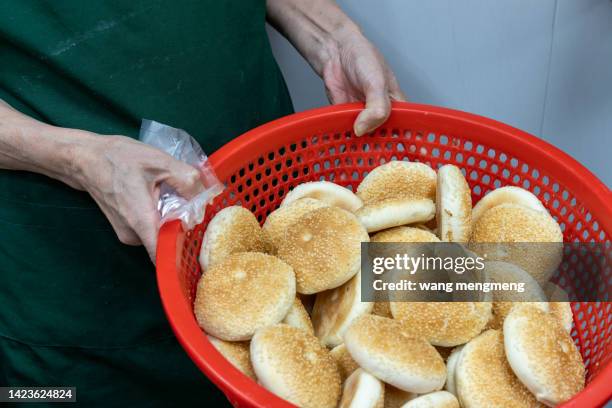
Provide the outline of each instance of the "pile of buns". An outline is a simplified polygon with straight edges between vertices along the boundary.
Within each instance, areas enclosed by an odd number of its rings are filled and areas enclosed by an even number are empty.
[[[361,302],[360,242],[461,242],[477,250],[480,242],[562,242],[562,231],[535,195],[518,187],[505,187],[490,192],[472,209],[470,188],[459,168],[447,164],[435,171],[426,164],[393,160],[372,170],[360,184],[355,192],[327,181],[308,182],[295,187],[261,227],[252,213],[239,206],[227,207],[215,215],[206,229],[199,258],[203,272],[197,288],[194,310],[198,322],[218,350],[241,371],[272,392],[300,407],[515,407],[554,406],[569,399],[584,387],[584,364],[569,334],[573,314],[559,287],[554,288],[557,302],[526,302],[517,303],[494,297],[491,302]],[[498,276],[546,281],[556,260],[548,252],[530,256],[507,250],[502,258],[488,262]]]

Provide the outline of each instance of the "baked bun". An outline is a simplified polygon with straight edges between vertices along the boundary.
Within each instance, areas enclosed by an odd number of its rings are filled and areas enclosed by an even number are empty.
[[[280,324],[259,329],[252,338],[250,350],[253,367],[260,384],[270,391],[298,406],[308,408],[335,408],[341,395],[341,387],[340,376],[334,360],[327,349],[321,345],[317,338],[300,329],[283,324]]]
[[[434,347],[429,344],[425,339],[412,332],[407,331],[401,322],[394,320],[372,315],[364,315],[355,321],[349,328],[345,334],[345,344],[354,360],[363,368],[385,382],[403,390],[416,393],[424,393],[441,389],[446,379],[446,369],[443,360]]]
[[[546,302],[546,295],[538,284],[528,273],[519,267],[510,263],[501,261],[485,262],[485,271],[488,281],[498,283],[525,283],[525,291],[522,293],[507,291],[496,291],[492,292],[493,301],[492,308],[492,317],[488,324],[487,328],[500,329],[503,327],[503,322],[513,307],[519,307],[524,305],[528,305],[539,308],[545,312],[549,312],[549,303]]]
[[[507,361],[504,352],[504,342],[502,333],[498,330],[488,330],[472,340],[463,347],[455,368],[455,384],[459,401],[463,408],[502,407],[530,408],[542,406],[514,374]]]
[[[338,408],[384,408],[384,384],[375,377],[362,369],[358,367],[347,379],[344,383],[342,397],[340,402]]]
[[[487,253],[487,260],[498,260],[513,263],[526,271],[541,285],[547,282],[562,260],[562,250],[563,234],[557,222],[545,211],[537,211],[518,204],[507,203],[498,205],[486,211],[473,225],[470,249],[479,254]],[[529,245],[524,243],[540,243],[537,245]]]
[[[337,363],[342,382],[344,382],[359,366],[352,358],[349,353],[344,344],[341,344],[331,349],[330,353],[336,362]]]
[[[435,206],[433,202],[435,198],[436,180],[436,172],[425,164],[400,161],[393,161],[373,169],[362,181],[358,187],[357,194],[364,202],[364,206],[360,209],[356,213],[369,232],[371,232],[402,225],[429,221],[435,217]]]
[[[391,201],[403,201],[407,199],[421,199],[426,198],[431,200],[435,200],[436,179],[436,174],[434,170],[425,164],[416,162],[392,161],[374,168],[362,181],[357,188],[357,195],[363,201],[364,205],[368,205],[372,203],[390,200]]]
[[[547,213],[546,209],[537,197],[532,193],[522,188],[513,186],[505,186],[491,191],[479,200],[472,210],[472,222],[474,223],[489,209],[501,204],[510,203],[524,206],[533,210]]]
[[[230,341],[249,340],[257,329],[280,322],[286,316],[294,301],[296,295],[295,286],[295,276],[292,268],[276,257],[260,253],[246,252],[231,255],[202,274],[197,286],[194,310],[199,325],[208,333],[220,339]]]
[[[391,302],[391,311],[394,318],[400,321],[407,332],[417,334],[428,340],[432,345],[450,347],[466,343],[483,331],[491,316],[491,302]]]
[[[363,207],[356,211],[356,214],[368,232],[374,232],[393,227],[431,220],[435,215],[435,205],[431,199],[407,199],[402,201],[385,201],[373,203]]]
[[[218,339],[212,336],[207,336],[209,341],[222,355],[240,371],[252,379],[256,380],[255,374],[252,367],[250,359],[249,344],[248,342],[230,342]]]
[[[223,209],[216,214],[211,220],[208,225],[204,235],[199,256],[199,261],[202,268],[205,271],[213,265],[222,261],[229,255],[240,252],[268,252],[270,249],[270,243],[265,234],[262,230],[256,218],[251,212],[244,208],[239,206],[231,206]]]
[[[343,342],[343,335],[354,320],[360,316],[371,312],[373,308],[373,302],[361,302],[361,273],[359,272],[347,282],[337,288],[318,293],[316,299],[313,310],[312,318],[315,334],[321,341],[325,345],[329,347],[335,347]]]
[[[275,250],[284,239],[286,229],[297,221],[301,217],[307,213],[314,210],[325,207],[330,205],[322,201],[307,197],[298,199],[278,208],[268,215],[263,225],[263,229],[267,234]]]
[[[436,195],[436,218],[438,225],[438,230],[441,240],[445,242],[468,242],[471,234],[471,218],[472,208],[471,191],[467,182],[460,169],[453,165],[448,164],[438,168]]]
[[[282,208],[302,198],[307,197],[316,199],[326,203],[329,205],[334,206],[353,212],[360,208],[363,204],[360,198],[358,197],[349,189],[328,181],[314,181],[300,184],[288,193],[281,204]]]
[[[512,370],[520,380],[535,396],[541,402],[552,407],[565,402],[584,388],[585,380],[585,368],[580,354],[570,336],[555,317],[534,307],[524,307],[513,309],[504,322],[503,330],[504,336],[505,353]]]
[[[421,395],[416,398],[409,401],[401,407],[403,408],[460,408],[459,402],[456,397],[452,394],[446,391],[437,391],[429,394]]]
[[[360,270],[361,256],[361,242],[369,242],[369,237],[366,231],[357,218],[349,212],[336,207],[327,207],[308,212],[286,230],[285,239],[278,246],[278,256],[293,267],[296,275],[298,292],[304,294],[311,294],[338,287],[348,281]]]
[[[293,304],[289,310],[282,322],[291,326],[302,329],[306,331],[310,334],[314,335],[314,330],[309,314],[300,300],[299,297],[296,297]]]
[[[413,227],[401,226],[399,227],[391,228],[377,233],[371,237],[371,242],[396,242],[400,243],[423,242],[440,242],[439,238],[429,231],[419,228]]]
[[[562,326],[570,334],[573,324],[573,314],[571,304],[567,292],[557,285],[551,282],[547,282],[547,284],[543,287],[549,301],[549,312],[559,320]]]
[[[460,354],[464,346],[460,346],[453,349],[450,354],[446,362],[447,372],[447,377],[444,389],[456,396],[458,395],[457,392],[455,378],[455,374],[456,366],[460,356]]]

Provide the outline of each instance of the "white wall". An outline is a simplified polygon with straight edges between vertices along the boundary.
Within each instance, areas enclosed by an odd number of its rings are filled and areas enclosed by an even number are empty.
[[[608,186],[612,185],[612,17],[612,0],[432,0],[422,1],[400,0],[338,0],[342,7],[363,29],[366,34],[381,50],[394,70],[404,91],[412,101],[445,106],[472,112],[497,119],[544,138],[569,153],[598,175]],[[321,82],[295,50],[278,33],[269,30],[274,51],[287,81],[297,111],[328,104]]]

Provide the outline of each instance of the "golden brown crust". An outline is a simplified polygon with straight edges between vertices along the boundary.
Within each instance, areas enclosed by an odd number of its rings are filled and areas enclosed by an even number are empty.
[[[358,272],[354,277],[344,284],[336,288],[318,293],[316,299],[313,310],[312,318],[315,334],[322,342],[325,346],[332,347],[337,346],[343,342],[342,337],[349,326],[355,319],[364,314],[371,313],[374,303],[361,301],[361,272]]]
[[[338,287],[346,282],[358,272],[360,267],[360,260],[361,242],[369,242],[369,237],[366,231],[357,218],[349,212],[336,207],[327,207],[308,212],[286,230],[285,237],[278,247],[278,256],[294,268],[296,275],[298,293],[311,294]]]
[[[391,161],[372,170],[362,181],[358,187],[357,194],[366,205],[389,200],[422,199],[422,198],[435,199],[436,179],[436,175],[435,171],[425,164],[415,162]]]
[[[453,165],[448,164],[441,167],[438,171],[436,194],[436,218],[438,225],[438,230],[441,240],[445,242],[468,242],[471,234],[471,218],[472,208],[471,191],[467,182],[460,169]]]
[[[438,242],[440,241],[437,236],[430,232],[419,228],[404,226],[400,226],[378,232],[371,237],[371,242],[408,242],[406,243],[415,242]]]
[[[284,238],[284,235],[287,228],[292,225],[302,216],[311,211],[329,206],[329,204],[313,198],[304,197],[296,200],[284,206],[278,208],[268,215],[263,225],[263,229],[268,235],[274,247],[277,248]]]
[[[470,249],[477,253],[488,252],[488,261],[498,260],[509,262],[518,266],[525,270],[541,285],[547,281],[558,266],[562,257],[562,250],[563,234],[557,222],[546,212],[538,211],[516,204],[501,204],[488,210],[474,223],[470,245]],[[492,253],[492,243],[504,243],[504,245],[498,245],[497,253]],[[524,243],[540,243],[542,244],[528,246]]]
[[[395,319],[400,320],[407,331],[424,337],[435,346],[451,347],[465,343],[482,332],[491,316],[491,304],[487,302],[391,302],[391,311]]]
[[[355,195],[352,191],[347,188],[328,181],[314,181],[300,184],[289,192],[281,204],[281,207],[291,204],[297,200],[308,197],[327,203],[329,205],[341,208],[350,212],[354,212],[363,205],[361,199]]]
[[[364,315],[355,321],[345,334],[345,344],[354,360],[363,368],[382,380],[406,391],[422,393],[440,389],[444,384],[446,373],[446,369],[441,356],[424,338],[406,330],[404,325],[399,321],[372,315]]]
[[[274,256],[252,252],[231,255],[205,272],[198,283],[194,305],[194,311],[199,324],[205,331],[218,338],[230,341],[248,340],[258,328],[277,323],[283,319],[292,305],[296,296],[295,287],[295,277],[291,267]]]
[[[582,358],[571,337],[554,316],[534,307],[513,308],[504,323],[504,338],[507,358],[514,372],[539,400],[552,406],[565,402],[583,389],[585,382],[585,369]]]
[[[331,355],[337,363],[342,382],[344,382],[359,366],[353,359],[343,343],[331,349],[330,353]]]
[[[368,204],[359,209],[355,213],[368,232],[374,232],[398,226],[428,221],[434,218],[435,214],[435,205],[433,201],[429,199],[414,199],[395,200],[391,199]]]
[[[472,233],[471,241],[474,242],[553,242],[562,242],[563,235],[559,226],[555,220],[546,213],[541,211],[538,211],[516,204],[507,203],[498,205],[486,211],[475,224]]]
[[[258,331],[251,341],[251,357],[254,369],[261,384],[269,390],[297,405],[302,407],[323,408],[334,408],[339,400],[341,392],[340,376],[336,363],[326,348],[321,345],[317,338],[299,329],[283,324],[269,326]]]
[[[222,261],[228,256],[235,253],[244,252],[269,252],[270,249],[268,236],[262,230],[255,216],[248,210],[239,206],[231,206],[223,209],[215,215],[209,223],[205,232],[199,257],[200,264],[203,270],[207,269]]]
[[[522,188],[514,186],[505,186],[491,191],[477,202],[472,211],[472,222],[476,222],[487,210],[504,203],[513,203],[527,207],[537,211],[547,212],[546,209],[537,197],[532,193]]]
[[[308,313],[301,301],[299,297],[296,297],[292,306],[282,322],[294,327],[304,330],[310,334],[314,335],[314,330],[312,322]]]
[[[455,381],[461,405],[466,408],[495,407],[522,408],[542,407],[514,374],[506,359],[504,351],[504,343],[502,333],[497,330],[488,330],[471,341],[463,348],[455,370]]]
[[[256,377],[252,367],[250,359],[249,342],[230,342],[218,339],[212,336],[208,336],[209,340],[218,351],[232,364],[243,373],[255,381]]]

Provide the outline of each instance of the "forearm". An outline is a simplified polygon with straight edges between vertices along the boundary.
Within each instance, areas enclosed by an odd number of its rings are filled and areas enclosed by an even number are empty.
[[[19,112],[0,100],[0,168],[12,170],[23,170],[43,174],[63,182],[74,188],[83,189],[78,180],[78,173],[77,158],[84,145],[98,143],[99,137],[91,133],[79,130],[54,127],[31,118]]]
[[[358,26],[345,14],[333,0],[267,0],[267,13],[269,22],[288,39],[319,75],[322,75],[323,69],[326,62],[337,50],[337,44],[344,36],[353,34],[360,31]]]

